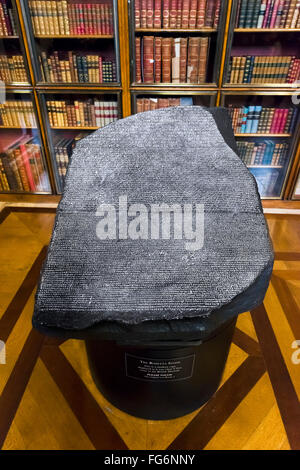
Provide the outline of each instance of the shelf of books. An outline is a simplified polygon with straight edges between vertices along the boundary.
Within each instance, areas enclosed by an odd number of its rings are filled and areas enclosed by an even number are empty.
[[[77,85],[86,87],[94,85],[106,87],[111,86],[116,86],[120,84],[117,8],[117,1],[111,0],[72,0],[36,1],[32,0],[26,1],[22,0],[21,3],[27,37],[29,38],[29,44],[36,81],[37,85],[65,85],[70,87]]]
[[[18,16],[15,1],[13,0],[1,0],[0,5],[0,80],[8,86],[28,85],[30,81],[28,70],[28,65],[26,60]]]
[[[24,90],[16,89],[7,91],[5,98],[0,105],[0,192],[33,193],[50,193],[51,189],[48,177],[47,168],[42,146],[38,119],[32,94],[29,90]]]
[[[298,108],[293,102],[293,92],[274,92],[262,91],[258,92],[244,91],[222,91],[221,104],[228,108],[241,157],[256,179],[261,197],[278,198],[282,196],[287,174],[291,165],[292,157],[295,152],[299,136],[300,113]]]
[[[224,86],[253,87],[267,87],[292,88],[300,77],[300,27],[299,4],[298,0],[283,1],[275,0],[240,0],[233,2],[227,46],[227,51],[225,65],[226,72],[223,78]]]
[[[131,81],[133,86],[154,87],[161,86],[176,87],[190,87],[217,86],[219,75],[223,37],[227,10],[227,0],[184,0],[180,2],[171,0],[130,0],[130,7],[131,57]]]
[[[108,91],[77,91],[67,92],[64,90],[40,90],[38,92],[41,109],[45,118],[45,125],[47,137],[47,141],[51,156],[52,165],[54,173],[57,193],[60,194],[63,189],[67,168],[76,144],[79,140],[90,133],[115,121],[122,116],[121,109],[120,92],[112,93]]]
[[[144,91],[142,92],[136,91],[131,92],[132,102],[132,112],[135,113],[158,109],[173,106],[190,106],[194,105],[210,107],[211,106],[215,106],[217,94],[217,91],[187,92],[183,94],[179,91],[167,92],[162,91],[154,93],[150,91]]]

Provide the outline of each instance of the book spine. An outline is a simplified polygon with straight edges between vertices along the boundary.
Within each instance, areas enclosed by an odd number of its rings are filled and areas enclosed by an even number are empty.
[[[172,38],[167,38],[163,37],[162,40],[162,82],[165,83],[171,83],[171,67],[172,45]]]
[[[136,74],[135,79],[136,83],[140,83],[142,82],[141,63],[141,39],[140,37],[136,37],[135,40],[135,68]]]
[[[189,14],[190,4],[190,0],[183,0],[182,7],[182,11],[181,28],[184,29],[188,29],[189,25]]]
[[[163,4],[163,27],[164,29],[168,29],[170,24],[170,0],[162,0]]]
[[[162,38],[160,37],[156,37],[155,40],[155,50],[154,75],[155,83],[160,83],[161,81],[161,76],[162,56]]]
[[[180,38],[180,83],[185,83],[187,78],[187,42],[188,42],[187,38]]]
[[[197,20],[196,25],[197,29],[200,29],[204,27],[205,23],[205,14],[206,0],[198,0],[197,9]]]
[[[177,0],[170,0],[170,8],[169,25],[170,29],[176,29],[177,21]]]
[[[154,10],[154,5],[153,0],[147,0],[147,18],[146,22],[147,28],[153,28]]]
[[[162,8],[161,1],[162,0],[155,0],[154,5],[154,28],[160,29],[162,25],[162,20],[161,22],[162,15],[161,6]]]
[[[154,36],[144,36],[143,39],[143,71],[144,83],[153,83],[154,81]]]

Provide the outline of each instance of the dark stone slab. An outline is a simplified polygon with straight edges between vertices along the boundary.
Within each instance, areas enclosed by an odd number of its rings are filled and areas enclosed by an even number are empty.
[[[55,227],[36,298],[33,325],[43,333],[78,338],[96,337],[131,341],[147,339],[194,339],[204,337],[219,327],[231,317],[255,307],[262,302],[272,272],[273,253],[265,220],[263,214],[255,180],[238,155],[229,117],[225,109],[194,107],[178,107],[138,114],[112,124],[95,132],[78,143],[69,168],[65,191],[57,212]],[[118,200],[121,195],[128,196],[128,204],[143,204],[148,208],[153,204],[204,204],[204,243],[200,250],[187,250],[186,239],[138,239],[99,240],[95,229],[101,218],[96,214],[99,204],[114,204],[118,217]]]

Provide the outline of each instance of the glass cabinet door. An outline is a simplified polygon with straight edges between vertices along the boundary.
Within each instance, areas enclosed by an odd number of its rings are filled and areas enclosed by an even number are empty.
[[[31,92],[17,90],[11,91],[11,90],[6,93],[5,99],[0,104],[0,191],[7,192],[46,193],[51,192],[45,160],[43,152],[34,101]]]
[[[298,12],[299,6],[297,2],[248,2],[244,0],[240,0],[232,3],[232,9],[225,67],[224,84],[242,87],[255,87],[259,86],[270,87],[276,86],[283,88],[291,87],[300,77],[300,22]]]
[[[7,85],[21,85],[29,83],[29,74],[22,42],[18,17],[16,13],[16,6],[14,0],[1,0],[0,5],[0,81]]]
[[[68,165],[77,142],[81,139],[97,129],[117,120],[121,117],[120,97],[119,93],[93,92],[88,93],[80,92],[74,92],[67,94],[65,91],[58,90],[54,92],[39,92],[41,106],[46,117],[46,122],[47,138],[52,160],[58,193],[62,192]]]
[[[21,1],[28,34],[31,38],[31,46],[36,78],[37,83],[46,84],[70,85],[75,84],[93,85],[97,84],[106,85],[116,84],[120,82],[118,41],[117,12],[117,2],[112,0],[74,0],[36,1]]]
[[[240,93],[227,91],[222,94],[222,102],[229,110],[241,158],[248,167],[256,179],[261,197],[281,197],[284,187],[286,176],[295,151],[299,135],[299,109],[293,102],[293,94],[289,92],[251,92]]]
[[[227,1],[216,0],[204,1],[193,0],[180,2],[175,1],[160,1],[130,0],[130,17],[132,72],[131,82],[135,85],[141,84],[154,85],[161,84],[176,85],[203,86],[208,83],[217,84],[218,78],[222,46],[222,35],[224,30],[227,7]]]
[[[215,106],[216,98],[216,92],[189,93],[185,92],[183,96],[181,92],[159,92],[155,93],[151,92],[132,92],[132,109],[134,113],[147,111],[174,106],[190,106],[194,105],[210,107],[211,106]]]

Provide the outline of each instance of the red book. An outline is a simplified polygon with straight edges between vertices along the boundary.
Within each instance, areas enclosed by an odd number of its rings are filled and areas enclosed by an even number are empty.
[[[152,28],[153,28],[154,9],[154,4],[153,0],[147,0],[147,28],[151,29]]]
[[[143,73],[144,83],[153,83],[154,81],[154,36],[144,36],[143,39]]]
[[[176,28],[179,29],[181,28],[182,12],[183,0],[178,0],[177,3],[177,15]]]
[[[170,19],[169,23],[170,29],[176,29],[177,19],[177,0],[171,0],[170,3]]]
[[[278,132],[279,133],[281,134],[284,133],[284,130],[286,123],[289,111],[288,109],[283,109],[282,116],[282,121],[281,119],[280,126]]]
[[[190,4],[190,0],[183,0],[182,7],[182,13],[181,28],[184,29],[188,29],[189,25],[189,18]]]
[[[161,76],[162,50],[162,38],[160,37],[156,37],[155,40],[155,45],[154,60],[155,58],[154,65],[155,83],[160,83],[161,81]]]
[[[207,0],[206,8],[205,23],[205,27],[207,27],[211,28],[213,25],[213,18],[214,14],[215,0]]]
[[[197,20],[196,25],[198,29],[203,28],[205,24],[205,14],[206,4],[206,0],[198,0],[197,7]]]
[[[140,83],[142,82],[141,71],[141,39],[140,37],[136,37],[135,40],[135,63],[136,75],[135,79],[136,83]]]
[[[154,3],[154,28],[160,29],[162,25],[162,21],[161,20],[162,16],[161,5],[161,0],[155,0]]]
[[[171,71],[172,51],[172,47],[173,39],[169,37],[163,37],[162,40],[162,82],[165,83],[171,83]]]
[[[140,17],[141,28],[146,29],[147,27],[147,0],[141,0],[141,4]]]
[[[163,0],[163,14],[162,12],[163,18],[163,28],[169,28],[170,20],[170,0]]]
[[[280,109],[275,109],[273,116],[273,117],[269,131],[272,135],[272,133],[277,133],[278,125],[278,120],[280,116]]]
[[[214,18],[213,27],[216,28],[218,27],[219,21],[220,12],[221,4],[221,0],[216,0],[216,5]]]
[[[196,28],[197,10],[197,0],[190,0],[190,10],[189,23],[189,27],[190,29],[194,29]]]
[[[135,28],[139,28],[141,27],[140,18],[141,11],[140,10],[140,0],[135,0],[134,8],[135,10]]]

